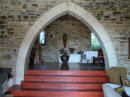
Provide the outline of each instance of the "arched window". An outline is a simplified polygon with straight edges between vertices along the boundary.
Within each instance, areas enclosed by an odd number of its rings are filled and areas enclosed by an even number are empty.
[[[45,44],[45,31],[41,31],[43,32],[40,32],[40,35],[39,40],[40,44]]]
[[[91,48],[94,50],[99,50],[100,48],[100,44],[96,37],[94,33],[91,33]]]

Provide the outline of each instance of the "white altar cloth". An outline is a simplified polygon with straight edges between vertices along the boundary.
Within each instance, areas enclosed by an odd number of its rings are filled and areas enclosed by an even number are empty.
[[[81,61],[81,54],[69,54],[69,59],[68,63],[80,63]],[[62,63],[61,60],[60,56],[62,55],[59,55],[59,62]]]
[[[86,55],[86,59],[88,62],[89,63],[93,63],[93,57],[98,57],[98,51],[84,51],[83,54]]]

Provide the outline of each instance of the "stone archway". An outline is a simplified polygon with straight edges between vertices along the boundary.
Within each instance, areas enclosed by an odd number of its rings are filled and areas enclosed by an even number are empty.
[[[29,30],[26,35],[23,41],[19,50],[16,65],[16,74],[15,78],[16,80],[16,84],[20,84],[21,80],[23,80],[24,76],[24,66],[26,63],[26,59],[30,51],[30,49],[32,46],[32,44],[38,35],[39,32],[41,28],[43,29],[49,24],[53,21],[61,16],[65,15],[67,13],[73,16],[78,19],[87,26],[94,32],[101,44],[103,51],[105,59],[105,64],[106,71],[109,67],[110,68],[114,66],[118,66],[117,65],[116,55],[111,41],[107,33],[103,27],[96,19],[93,15],[84,9],[70,2],[66,2],[61,4],[60,4],[43,14],[34,24]]]

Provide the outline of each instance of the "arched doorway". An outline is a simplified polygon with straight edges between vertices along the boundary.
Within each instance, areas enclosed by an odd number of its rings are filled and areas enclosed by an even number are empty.
[[[26,60],[28,56],[33,43],[38,35],[40,30],[43,29],[49,24],[53,21],[61,16],[66,15],[64,14],[69,14],[73,16],[78,19],[87,26],[94,32],[100,42],[104,55],[105,61],[106,66],[105,64],[106,71],[109,68],[117,65],[116,56],[114,49],[112,45],[112,43],[107,33],[100,23],[98,22],[94,16],[84,9],[70,2],[66,2],[59,5],[58,5],[42,15],[34,24],[29,30],[26,35],[23,41],[19,50],[16,65],[16,84],[20,84],[21,80],[23,80],[24,76],[24,65],[26,64],[27,60]]]

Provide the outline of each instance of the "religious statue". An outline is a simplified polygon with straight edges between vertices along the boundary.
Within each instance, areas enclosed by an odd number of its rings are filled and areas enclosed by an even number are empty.
[[[64,48],[66,48],[67,40],[67,34],[64,33],[63,36],[63,40]]]

